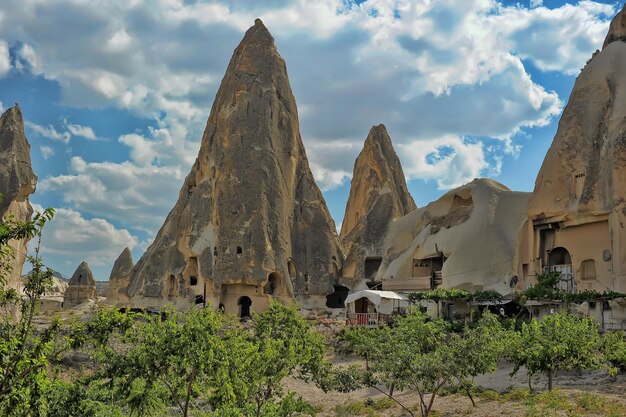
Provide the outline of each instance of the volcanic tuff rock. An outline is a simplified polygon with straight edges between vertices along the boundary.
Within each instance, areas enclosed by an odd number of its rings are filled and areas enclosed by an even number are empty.
[[[615,16],[610,25],[610,27],[604,42],[603,45],[603,49],[607,47],[611,43],[618,40],[625,41],[626,39],[626,3],[622,10]]]
[[[64,297],[64,308],[69,308],[91,300],[97,300],[96,285],[93,275],[86,261],[82,261],[70,279],[69,284]]]
[[[549,149],[536,179],[534,191],[529,204],[528,218],[519,242],[520,272],[527,278],[542,272],[544,266],[562,264],[571,267],[579,289],[626,291],[626,285],[626,217],[626,96],[626,47],[625,36],[626,8],[613,19],[602,50],[591,59],[577,78],[559,123],[557,132]],[[559,248],[567,251],[562,260],[547,254]]]
[[[355,163],[349,196],[340,235],[347,255],[344,270],[344,277],[352,277],[356,281],[374,277],[365,277],[365,270],[364,266],[366,257],[381,257],[383,244],[389,222],[403,216],[416,209],[415,203],[408,191],[401,164],[395,152],[390,138],[384,125],[380,124],[371,128],[362,150]]]
[[[488,179],[478,179],[450,191],[439,199],[391,223],[384,245],[384,257],[376,281],[383,281],[383,289],[415,289],[426,290],[430,289],[430,266],[439,264],[433,269],[441,271],[442,287],[464,289],[469,291],[494,290],[504,294],[511,293],[510,283],[514,272],[514,259],[518,231],[525,218],[530,193],[514,192],[498,182]]]
[[[132,255],[129,248],[125,248],[116,260],[111,271],[106,296],[108,304],[123,306],[128,303],[128,297],[126,292],[133,267]]]
[[[15,221],[30,221],[33,211],[29,201],[29,195],[35,191],[37,178],[31,167],[30,145],[24,133],[24,122],[20,107],[16,105],[6,111],[0,118],[0,192],[3,196],[0,206],[0,216],[4,218],[11,215]],[[8,286],[19,290],[21,271],[26,258],[27,246],[27,240],[11,241],[10,245],[15,249],[15,258],[10,264],[12,271],[7,280]]]
[[[175,206],[166,219],[154,242],[133,269],[128,290],[132,305],[156,305],[173,302],[182,308],[195,296],[196,301],[206,299],[215,303],[231,303],[233,291],[246,292],[245,297],[264,297],[264,293],[282,294],[286,297],[303,297],[331,292],[332,286],[339,278],[343,263],[341,245],[323,197],[312,176],[300,135],[296,104],[289,83],[285,63],[275,47],[273,37],[258,18],[234,52],[216,96],[202,139],[199,155],[184,183]],[[236,309],[225,305],[227,311]]]

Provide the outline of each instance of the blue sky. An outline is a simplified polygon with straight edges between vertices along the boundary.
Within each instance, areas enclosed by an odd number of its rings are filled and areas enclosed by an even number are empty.
[[[4,110],[18,101],[24,113],[34,168],[40,179],[32,202],[38,207],[56,207],[59,213],[44,235],[43,254],[47,264],[68,276],[84,258],[88,261],[98,279],[107,279],[113,262],[126,245],[138,261],[176,200],[182,181],[196,157],[200,139],[216,91],[234,47],[257,16],[261,18],[273,34],[287,67],[299,110],[302,135],[311,166],[337,225],[342,221],[353,163],[372,124],[385,123],[402,161],[411,193],[421,207],[449,189],[481,176],[491,177],[515,190],[530,191],[576,77],[594,50],[601,47],[610,20],[622,5],[614,1],[376,0],[271,0],[197,0],[4,0],[0,5],[0,101]]]

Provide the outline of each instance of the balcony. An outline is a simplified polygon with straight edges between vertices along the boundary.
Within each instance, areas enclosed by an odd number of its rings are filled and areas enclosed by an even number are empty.
[[[378,326],[383,323],[389,323],[391,320],[391,314],[371,313],[346,313],[346,325],[351,326],[371,327],[373,328]]]

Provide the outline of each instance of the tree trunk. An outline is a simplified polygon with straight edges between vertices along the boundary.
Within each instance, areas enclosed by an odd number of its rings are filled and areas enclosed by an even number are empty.
[[[390,389],[389,396],[393,396],[394,392],[395,384],[395,382],[391,384]]]
[[[471,396],[471,391],[470,389],[466,387],[465,390],[468,396],[472,403],[473,407],[476,407],[476,404],[474,400],[472,394]]]
[[[553,383],[553,371],[551,368],[548,372],[548,390],[551,391],[552,391]]]
[[[531,393],[533,393],[533,390],[531,378],[532,375],[529,372],[528,375],[528,384],[530,392]]]

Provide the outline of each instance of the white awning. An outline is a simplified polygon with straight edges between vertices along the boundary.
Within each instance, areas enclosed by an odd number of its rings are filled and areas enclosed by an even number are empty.
[[[361,298],[366,298],[376,306],[376,310],[380,313],[387,314],[391,314],[394,308],[394,304],[400,306],[400,304],[408,305],[408,299],[394,292],[390,291],[362,290],[348,295],[343,305],[348,306]]]

